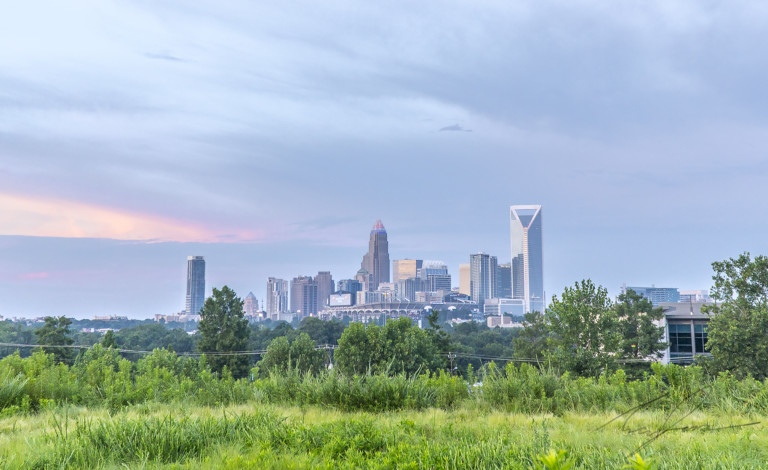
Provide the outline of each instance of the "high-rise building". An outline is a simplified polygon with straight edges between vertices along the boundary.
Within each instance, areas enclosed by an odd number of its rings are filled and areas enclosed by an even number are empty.
[[[396,283],[397,298],[402,301],[407,301],[414,302],[416,298],[416,292],[421,292],[429,290],[428,283],[426,280],[416,277],[413,277],[405,279],[401,279]]]
[[[334,283],[330,271],[320,271],[314,279],[314,280],[317,285],[317,303],[316,312],[319,312],[325,309],[328,304],[329,297],[334,291]]]
[[[679,302],[681,297],[678,288],[667,288],[651,286],[652,287],[629,287],[623,284],[621,293],[626,294],[627,290],[632,290],[636,293],[650,300],[653,305],[656,306],[663,302]]]
[[[376,290],[380,282],[390,282],[390,261],[388,251],[387,233],[380,220],[377,220],[370,233],[369,250],[364,256],[360,267],[372,275],[372,284],[368,290]]]
[[[205,260],[203,256],[189,256],[187,267],[187,284],[185,304],[185,313],[188,315],[198,315],[203,306],[205,297]]]
[[[394,260],[392,263],[392,282],[396,284],[401,280],[411,278],[417,277],[418,269],[422,268],[423,264],[423,260],[406,259],[401,260]]]
[[[249,291],[249,294],[245,297],[243,307],[243,313],[247,316],[257,316],[259,311],[258,306],[258,301],[253,293]]]
[[[498,264],[497,281],[497,290],[496,294],[498,298],[508,299],[512,299],[512,273],[511,264]]]
[[[362,268],[354,275],[354,280],[360,283],[361,291],[371,291],[375,290],[373,287],[373,276],[366,269]]]
[[[270,277],[269,276],[267,284],[267,304],[266,308],[267,314],[271,317],[276,316],[289,311],[288,297],[289,293],[289,288],[288,281],[281,279]]]
[[[359,291],[363,290],[362,284],[359,280],[353,279],[346,279],[340,280],[337,284],[337,291],[340,293],[349,293],[354,294]]]
[[[297,314],[301,317],[316,314],[317,312],[317,305],[318,287],[313,278],[309,276],[297,276],[291,282],[291,312]]]
[[[523,299],[526,312],[535,311],[543,312],[546,307],[544,294],[542,242],[542,205],[512,205],[510,209],[510,220],[512,283],[512,298]]]
[[[451,282],[451,278],[446,264],[440,261],[425,261],[422,267],[417,270],[417,276],[427,281],[429,291],[434,292],[441,290],[450,291],[452,286]]]
[[[484,305],[485,299],[493,298],[497,297],[496,292],[497,279],[496,279],[498,266],[496,257],[481,252],[479,253],[470,255],[470,283],[471,297],[472,301],[477,302],[480,306]]]
[[[459,293],[466,295],[471,297],[470,276],[470,263],[459,264]]]

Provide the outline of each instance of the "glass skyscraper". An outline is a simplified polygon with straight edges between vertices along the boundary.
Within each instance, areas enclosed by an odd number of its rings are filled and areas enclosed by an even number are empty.
[[[542,239],[542,205],[512,205],[510,210],[511,253],[512,277],[512,298],[523,300],[526,312],[535,311],[543,312],[546,307],[546,303],[544,295],[543,272]]]
[[[203,256],[189,256],[187,270],[187,284],[185,308],[185,313],[189,315],[198,315],[203,306],[205,294],[205,261]]]
[[[496,257],[481,252],[479,253],[470,255],[470,281],[471,299],[475,302],[482,308],[486,299],[492,298],[496,297],[497,277],[498,264]]]

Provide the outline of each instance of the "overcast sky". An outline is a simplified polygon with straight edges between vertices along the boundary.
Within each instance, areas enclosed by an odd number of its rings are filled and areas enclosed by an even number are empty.
[[[709,288],[712,262],[743,253],[768,254],[768,91],[768,3],[761,1],[591,0],[323,2],[79,1],[28,1],[8,3],[0,16],[0,316],[119,314],[140,317],[183,309],[187,255],[206,255],[208,288],[228,284],[243,296],[252,290],[262,300],[267,276],[290,277],[330,269],[337,280],[350,277],[358,270],[372,224],[380,217],[389,233],[390,256],[445,260],[458,283],[458,267],[471,252],[484,251],[510,261],[508,205],[543,203],[545,289],[548,296],[587,276],[616,294],[622,284]]]

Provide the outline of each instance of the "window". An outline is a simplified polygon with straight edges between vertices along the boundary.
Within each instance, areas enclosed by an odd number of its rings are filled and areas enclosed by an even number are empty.
[[[696,353],[704,353],[709,351],[707,344],[707,333],[708,325],[706,324],[699,323],[694,325],[694,339],[695,349]]]

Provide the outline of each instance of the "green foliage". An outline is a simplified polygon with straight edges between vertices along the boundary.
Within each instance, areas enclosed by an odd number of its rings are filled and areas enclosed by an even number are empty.
[[[171,349],[177,352],[182,353],[194,352],[196,348],[195,338],[189,335],[184,331],[180,329],[169,329],[158,323],[151,323],[124,329],[114,333],[115,347],[122,349],[145,351],[151,351],[155,349],[162,348]],[[138,359],[135,356],[131,359]],[[107,332],[105,337],[111,332]]]
[[[618,299],[618,303],[614,305],[617,315],[618,329],[621,334],[619,349],[621,356],[625,358],[640,358],[654,360],[658,360],[667,345],[662,341],[664,337],[664,331],[663,327],[656,326],[656,322],[664,319],[663,308],[653,308],[651,301],[638,294],[630,288],[626,293],[621,294]]]
[[[631,470],[654,470],[657,468],[655,464],[649,460],[644,460],[639,454],[635,453],[636,454],[628,459],[629,463],[624,466],[623,468]]]
[[[65,347],[74,344],[69,327],[73,322],[64,316],[54,317],[45,317],[45,324],[34,332],[37,338],[37,344],[51,346],[61,346],[59,347],[44,347],[43,351],[49,354],[53,354],[55,361],[60,363],[71,364],[74,357],[73,349]]]
[[[519,358],[534,359],[544,359],[547,348],[550,332],[544,315],[538,312],[528,312],[524,316],[523,328],[518,337],[514,338],[513,342],[514,346],[514,356]]]
[[[112,330],[108,330],[105,334],[101,342],[101,343],[104,348],[117,348],[117,343],[115,337],[115,336]]]
[[[434,370],[441,368],[444,362],[432,338],[423,330],[413,325],[409,317],[388,320],[385,326],[371,325],[366,326],[360,323],[353,323],[346,329],[339,340],[339,346],[334,355],[336,365],[342,373],[349,375],[365,374],[369,369],[374,372],[389,371],[396,373],[414,374],[427,369]]]
[[[220,374],[225,366],[235,378],[247,377],[249,370],[249,360],[248,356],[227,353],[245,351],[248,344],[248,323],[243,314],[243,301],[237,297],[234,291],[225,285],[221,290],[214,288],[212,297],[207,298],[200,313],[201,317],[198,327],[201,337],[198,347],[201,352],[210,353],[208,360],[212,370]]]
[[[594,285],[591,280],[582,280],[570,288],[566,287],[560,298],[554,296],[546,314],[546,319],[553,337],[549,339],[552,346],[551,356],[553,361],[567,370],[580,375],[597,376],[614,364],[615,355],[619,349],[621,338],[615,310],[611,308],[611,302],[604,287]]]
[[[316,350],[316,343],[305,333],[300,333],[298,337],[290,343],[286,337],[279,337],[272,341],[258,367],[266,374],[273,373],[283,373],[294,369],[303,374],[307,373],[316,374],[325,368],[326,352],[322,350]]]
[[[297,332],[307,334],[317,345],[333,345],[337,343],[345,328],[345,324],[335,319],[328,321],[320,319],[316,317],[304,317],[301,322]]]
[[[768,378],[768,258],[758,255],[753,261],[748,253],[744,253],[737,258],[711,264],[715,272],[713,279],[715,283],[711,293],[712,297],[721,303],[704,308],[711,316],[708,328],[708,340],[707,345],[714,358],[712,366],[715,373],[728,371],[738,378],[750,376],[760,379]]]
[[[574,466],[573,462],[567,458],[567,452],[563,450],[557,451],[559,452],[552,451],[548,454],[538,457],[536,465],[536,469],[547,470],[569,470]]]

